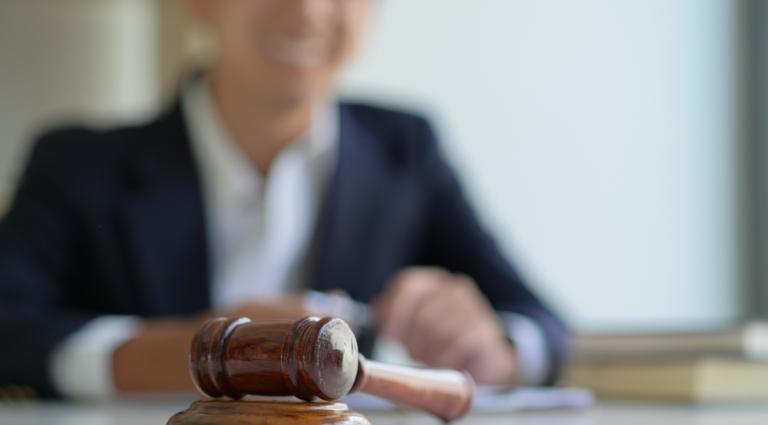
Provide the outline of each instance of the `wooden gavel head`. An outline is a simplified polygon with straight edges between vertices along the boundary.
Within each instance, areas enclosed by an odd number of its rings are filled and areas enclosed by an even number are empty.
[[[227,396],[236,400],[246,395],[284,396],[293,395],[309,402],[318,397],[329,401],[337,399],[352,391],[366,392],[395,402],[420,408],[446,420],[450,420],[465,414],[470,408],[475,384],[469,374],[453,370],[417,369],[369,361],[359,354],[355,337],[348,325],[341,319],[308,317],[295,322],[287,321],[252,322],[248,318],[214,319],[207,321],[193,339],[190,352],[190,370],[194,383],[201,392],[212,397]]]
[[[251,322],[249,318],[214,319],[207,321],[193,339],[189,359],[190,370],[194,383],[201,392],[212,397],[227,396],[237,400],[247,394],[268,395],[293,395],[309,402],[317,397],[326,400],[335,400],[348,393],[352,388],[358,375],[359,359],[356,339],[350,328],[342,319],[308,317],[295,322],[284,321]]]

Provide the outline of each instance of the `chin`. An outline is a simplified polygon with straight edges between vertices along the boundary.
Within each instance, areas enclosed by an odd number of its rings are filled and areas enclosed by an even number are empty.
[[[327,94],[331,87],[333,73],[326,67],[319,66],[309,67],[287,62],[268,62],[262,61],[256,64],[250,64],[246,67],[240,67],[237,73],[240,84],[234,84],[246,89],[250,96],[266,97],[277,104],[284,104],[311,101]]]
[[[268,88],[271,97],[277,102],[287,104],[303,103],[309,101],[313,101],[322,92],[318,87],[310,82],[294,81],[285,81],[280,84],[275,84]]]
[[[311,99],[324,94],[328,91],[330,87],[328,78],[323,74],[316,71],[300,67],[283,67],[271,82],[267,85],[273,93],[278,94],[287,99],[292,99],[297,101]]]

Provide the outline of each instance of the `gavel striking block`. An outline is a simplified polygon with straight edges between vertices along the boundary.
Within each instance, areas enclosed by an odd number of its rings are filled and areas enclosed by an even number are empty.
[[[470,408],[475,385],[468,374],[451,370],[420,369],[388,365],[368,360],[358,353],[356,339],[348,325],[341,319],[308,317],[295,322],[285,321],[251,322],[248,318],[214,319],[207,321],[194,338],[190,350],[190,371],[196,386],[203,393],[213,397],[226,396],[237,400],[247,395],[283,396],[292,395],[309,402],[317,398],[329,401],[335,400],[348,393],[357,391],[369,393],[399,403],[423,409],[445,420],[456,419]]]
[[[299,402],[273,401],[247,401],[219,400],[213,400],[195,401],[189,409],[175,415],[169,420],[168,425],[371,425],[367,418],[359,413],[349,411],[347,406],[343,403],[337,402]]]

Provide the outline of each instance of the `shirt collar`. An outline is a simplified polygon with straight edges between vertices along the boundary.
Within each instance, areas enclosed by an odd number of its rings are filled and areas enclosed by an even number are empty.
[[[226,205],[243,202],[257,202],[264,185],[264,180],[245,153],[234,140],[224,125],[215,106],[207,79],[199,78],[185,85],[181,97],[182,106],[189,131],[193,149],[208,188],[209,196],[215,198],[214,202]],[[337,143],[339,128],[339,118],[338,109],[332,101],[321,102],[314,110],[311,125],[308,131],[290,144],[286,149],[297,153],[310,167],[312,162],[322,161],[332,155]]]

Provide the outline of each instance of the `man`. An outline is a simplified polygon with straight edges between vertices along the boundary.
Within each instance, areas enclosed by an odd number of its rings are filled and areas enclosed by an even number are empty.
[[[10,211],[0,226],[0,383],[30,387],[43,396],[101,398],[120,393],[189,390],[185,356],[189,339],[204,319],[218,315],[246,315],[255,319],[300,317],[310,313],[305,290],[342,291],[352,299],[370,305],[380,336],[400,341],[414,358],[435,366],[467,369],[481,384],[552,383],[564,351],[564,329],[554,315],[528,290],[477,221],[450,167],[443,160],[429,125],[418,116],[369,106],[334,103],[333,86],[339,69],[357,47],[372,8],[371,0],[188,0],[190,9],[209,27],[218,44],[218,55],[206,75],[185,85],[179,100],[167,113],[147,125],[102,132],[74,129],[53,132],[38,140]]]

